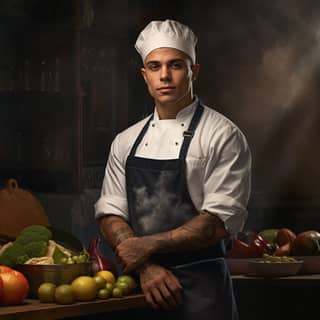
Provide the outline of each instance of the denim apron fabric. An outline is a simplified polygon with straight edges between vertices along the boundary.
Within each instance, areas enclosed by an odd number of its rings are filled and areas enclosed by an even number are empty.
[[[203,106],[199,103],[193,116],[188,129],[184,133],[184,137],[178,159],[162,160],[142,158],[134,156],[137,149],[149,127],[152,116],[148,120],[136,140],[131,150],[126,163],[126,186],[130,224],[137,235],[142,236],[167,231],[178,227],[195,217],[198,213],[189,194],[186,177],[186,157],[190,143],[203,112]],[[150,317],[154,319],[161,319],[174,316],[178,319],[199,319],[204,320],[208,319],[231,320],[237,319],[236,307],[233,295],[231,279],[224,258],[224,246],[222,240],[216,244],[208,248],[178,253],[166,253],[153,256],[152,260],[170,269],[178,278],[183,287],[183,304],[169,314],[165,311],[151,311]]]

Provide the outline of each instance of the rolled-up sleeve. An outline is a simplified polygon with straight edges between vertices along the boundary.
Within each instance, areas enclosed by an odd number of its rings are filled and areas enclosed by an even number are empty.
[[[204,199],[201,209],[211,212],[219,216],[224,222],[227,229],[232,236],[242,230],[248,215],[247,210],[247,206],[250,194],[251,182],[251,153],[244,135],[236,128],[233,129],[229,135],[219,142],[219,148],[212,148],[216,151],[211,152],[207,164],[204,180]]]
[[[95,217],[99,218],[105,215],[116,215],[128,220],[128,207],[126,195],[125,174],[125,162],[119,151],[118,144],[118,137],[116,137],[111,146],[109,155],[107,163],[100,197],[95,204]]]

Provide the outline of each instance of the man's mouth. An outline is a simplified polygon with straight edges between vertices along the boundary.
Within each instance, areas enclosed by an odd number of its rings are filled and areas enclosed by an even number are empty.
[[[176,88],[172,86],[163,86],[165,87],[160,87],[156,90],[162,93],[168,93],[174,90]]]

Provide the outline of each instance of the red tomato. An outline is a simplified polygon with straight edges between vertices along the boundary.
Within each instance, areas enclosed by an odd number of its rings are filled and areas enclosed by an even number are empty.
[[[0,273],[5,272],[15,271],[13,269],[9,267],[4,265],[0,265]]]
[[[8,272],[13,271],[13,269],[9,267],[4,265],[0,265],[0,273],[3,272]],[[1,298],[3,294],[3,282],[1,276],[0,279],[0,300],[1,302]]]
[[[1,276],[0,279],[0,300],[1,302],[1,298],[3,293],[3,282]]]
[[[0,272],[0,277],[2,281],[2,295],[0,295],[0,303],[9,305],[13,304],[17,304],[26,298],[29,292],[29,284],[27,280],[23,274],[10,268],[12,270]]]

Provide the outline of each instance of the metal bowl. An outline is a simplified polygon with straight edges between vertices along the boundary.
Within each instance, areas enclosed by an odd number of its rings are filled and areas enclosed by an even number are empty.
[[[28,281],[30,286],[29,297],[33,298],[37,298],[37,291],[40,285],[45,282],[49,282],[53,283],[57,285],[66,284],[70,284],[76,277],[84,275],[91,275],[92,262],[85,262],[87,263],[64,264],[39,264],[35,265],[29,264],[20,264],[15,268],[22,273],[26,277]]]

